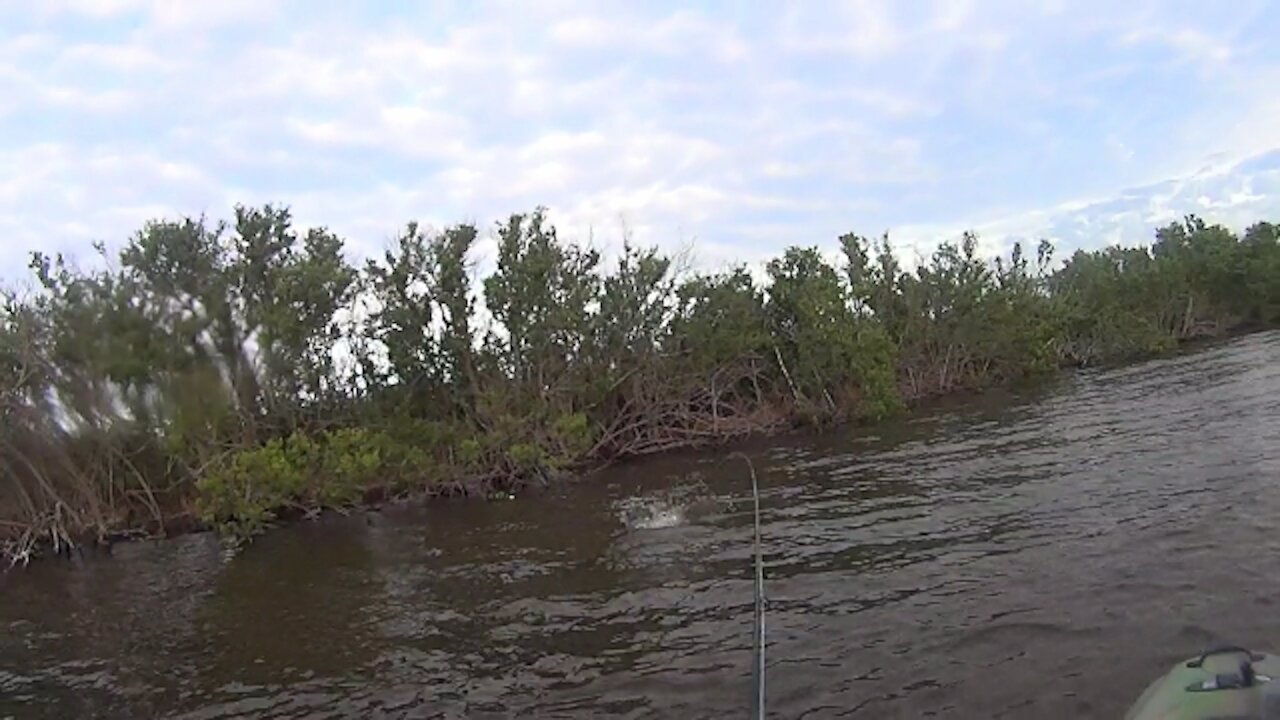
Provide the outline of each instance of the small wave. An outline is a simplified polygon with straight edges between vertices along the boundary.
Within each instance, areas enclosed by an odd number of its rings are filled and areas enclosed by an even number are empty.
[[[662,499],[633,498],[619,506],[619,517],[628,528],[634,530],[650,530],[674,527],[683,524],[687,520],[684,506]]]
[[[619,519],[629,530],[651,530],[669,528],[688,524],[716,511],[724,505],[723,500],[712,494],[699,475],[692,473],[676,485],[655,493],[626,498],[616,502],[614,508]]]
[[[685,523],[685,514],[682,508],[664,508],[653,510],[649,515],[635,519],[631,525],[633,529],[647,530],[673,527]]]

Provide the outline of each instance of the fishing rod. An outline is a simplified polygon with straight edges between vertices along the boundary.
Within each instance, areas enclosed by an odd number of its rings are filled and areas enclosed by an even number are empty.
[[[747,465],[750,472],[753,504],[754,590],[754,621],[752,679],[753,692],[751,717],[761,720],[765,718],[765,605],[759,495],[757,474],[750,458],[741,452],[732,453],[741,457]]]

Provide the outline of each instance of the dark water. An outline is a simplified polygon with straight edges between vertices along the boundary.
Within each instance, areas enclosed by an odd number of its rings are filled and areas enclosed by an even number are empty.
[[[1118,717],[1148,681],[1177,659],[1224,640],[1280,650],[1280,336],[1270,332],[1174,359],[1076,375],[1031,394],[994,396],[878,429],[879,437],[856,437],[849,431],[749,447],[761,471],[769,596],[769,699],[775,717]],[[752,597],[746,474],[740,464],[713,453],[675,456],[615,469],[544,496],[502,503],[446,503],[299,525],[268,536],[241,556],[227,560],[208,535],[117,547],[115,557],[44,563],[0,580],[0,717],[632,717],[744,717],[748,706]]]

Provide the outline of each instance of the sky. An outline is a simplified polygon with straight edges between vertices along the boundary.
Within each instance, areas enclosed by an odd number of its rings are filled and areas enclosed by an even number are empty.
[[[479,253],[492,252],[492,225],[510,213],[545,205],[564,237],[616,249],[624,237],[673,251],[690,248],[698,265],[760,261],[795,243],[834,249],[838,234],[890,235],[904,255],[918,255],[969,228],[978,232],[986,252],[998,252],[1014,239],[1053,238],[1061,256],[1077,248],[1148,242],[1154,228],[1191,212],[1236,228],[1280,213],[1280,4],[1092,0],[764,2],[346,2],[270,0],[0,0],[0,279],[20,276],[33,249],[87,257],[95,240],[116,248],[148,219],[200,214],[228,218],[235,204],[288,204],[302,225],[326,225],[346,238],[353,259],[379,253],[409,219],[437,227],[466,220],[486,229]]]

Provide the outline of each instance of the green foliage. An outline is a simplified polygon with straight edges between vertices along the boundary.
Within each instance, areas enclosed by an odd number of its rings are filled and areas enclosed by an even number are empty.
[[[1245,301],[1242,310],[1248,321],[1260,324],[1280,323],[1280,225],[1262,222],[1247,228],[1242,243],[1242,256],[1239,261],[1243,280],[1237,287]]]
[[[547,459],[544,450],[540,447],[531,443],[515,443],[508,449],[507,456],[512,467],[517,473],[526,476],[540,471],[547,465]]]
[[[1222,333],[1225,329],[1245,324],[1269,324],[1280,320],[1280,252],[1274,226],[1263,222],[1248,228],[1242,241],[1221,225],[1210,225],[1193,215],[1158,230],[1153,246],[1128,248],[1114,247],[1094,252],[1077,252],[1050,280],[1050,287],[1062,325],[1063,360],[1080,364],[1133,358],[1167,350],[1181,340]]]
[[[458,443],[456,455],[458,462],[465,468],[475,468],[479,463],[482,456],[483,448],[480,442],[475,438],[465,438]]]
[[[151,531],[192,508],[204,522],[235,537],[254,536],[282,514],[348,507],[371,497],[462,491],[505,497],[519,485],[613,458],[730,439],[799,420],[880,419],[925,396],[1043,376],[1061,367],[1144,357],[1193,338],[1280,322],[1280,225],[1255,223],[1241,236],[1192,216],[1158,230],[1151,245],[1077,252],[1055,269],[1047,241],[1030,258],[1018,244],[997,258],[985,257],[972,233],[942,244],[913,269],[903,268],[887,237],[840,236],[838,266],[814,248],[792,247],[766,265],[764,283],[741,265],[713,274],[682,274],[660,250],[625,244],[615,265],[602,269],[597,251],[561,240],[541,207],[498,224],[496,268],[477,283],[470,273],[478,229],[466,223],[431,232],[411,222],[383,255],[358,269],[345,260],[343,241],[324,228],[297,229],[288,208],[238,206],[229,224],[196,218],[148,222],[114,257],[102,247],[87,270],[60,256],[34,255],[30,264],[37,288],[27,296],[0,291],[0,466],[10,469],[0,488],[0,543],[12,527],[54,538],[145,527]]]
[[[478,380],[474,348],[474,338],[471,324],[474,313],[474,301],[471,295],[468,272],[468,256],[477,236],[477,231],[474,225],[458,225],[447,230],[433,240],[432,283],[435,289],[443,325],[439,342],[446,382],[450,383],[452,400],[455,406],[467,413],[474,413],[474,396]]]
[[[490,337],[489,344],[499,362],[499,367],[526,393],[542,395],[556,391],[572,371],[583,369],[584,350],[591,337],[589,305],[598,299],[599,279],[595,272],[599,259],[598,252],[560,243],[554,228],[547,223],[544,210],[540,208],[530,215],[514,215],[498,228],[498,258],[496,270],[484,282],[486,305],[505,331],[505,338]]]
[[[583,413],[573,413],[560,416],[552,425],[552,433],[561,456],[567,460],[572,460],[584,456],[595,442],[596,438],[587,416]]]
[[[236,423],[234,401],[226,391],[223,378],[214,365],[202,365],[177,373],[167,379],[159,396],[159,420],[165,428],[164,437],[170,451],[177,457],[205,458],[211,450],[211,440],[233,436]]]
[[[757,286],[746,268],[737,267],[729,271],[718,274],[696,276],[686,280],[675,289],[677,306],[667,332],[666,343],[691,365],[694,372],[706,372],[721,365],[746,357],[764,357],[772,353],[763,293]]]
[[[246,538],[261,533],[275,518],[278,510],[293,503],[300,494],[304,483],[306,467],[299,464],[286,441],[276,439],[259,448],[237,452],[225,464],[202,477],[196,482],[196,507],[201,520],[228,536]]]
[[[795,393],[813,400],[823,399],[832,413],[843,408],[838,399],[850,394],[858,399],[856,413],[869,418],[879,418],[894,412],[900,405],[894,382],[895,347],[878,322],[862,315],[848,300],[852,291],[842,284],[835,268],[826,262],[815,248],[793,248],[787,250],[783,257],[770,262],[766,268],[771,280],[767,311],[783,372],[789,374]],[[866,271],[855,266],[863,260],[855,254],[847,272],[848,279],[862,282]]]
[[[1077,252],[1051,280],[1062,321],[1063,356],[1069,361],[1082,364],[1110,360],[1121,360],[1161,351],[1173,345],[1176,330],[1184,324],[1180,314],[1185,302],[1179,294],[1179,286],[1170,283],[1169,278],[1144,250],[1113,248],[1093,253]]]
[[[859,393],[856,412],[862,419],[874,421],[883,419],[898,413],[903,409],[903,403],[897,388],[896,364],[898,359],[898,349],[880,323],[864,320],[856,320],[854,324],[854,338],[856,348],[853,359],[854,374],[857,379]]]
[[[245,539],[263,531],[281,509],[296,508],[305,510],[349,507],[362,499],[363,494],[395,470],[393,440],[383,433],[360,428],[347,428],[327,432],[315,437],[296,432],[285,438],[273,439],[261,447],[236,452],[196,482],[196,509],[203,521],[228,535]]]
[[[358,500],[366,489],[374,485],[386,470],[386,460],[383,455],[383,448],[389,444],[386,437],[362,428],[345,428],[328,432],[324,435],[318,464],[313,470],[319,477],[318,505],[328,507],[339,507],[353,503]]]
[[[626,244],[615,271],[603,279],[599,297],[600,305],[596,315],[594,349],[599,356],[595,359],[597,367],[614,372],[633,365],[642,357],[656,350],[663,329],[668,321],[674,283],[670,273],[671,261],[654,248],[642,249]]]
[[[400,386],[403,400],[415,406],[430,403],[431,392],[439,380],[439,352],[433,330],[435,288],[431,272],[432,259],[427,237],[416,223],[410,223],[398,239],[396,248],[386,251],[382,264],[370,260],[366,269],[370,292],[376,307],[370,317],[369,332],[385,351],[385,364],[366,362],[366,378],[378,388],[393,384]]]

